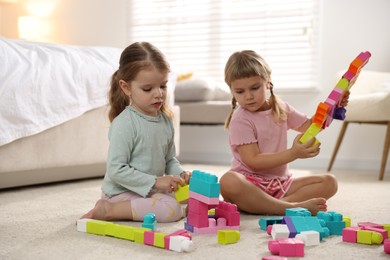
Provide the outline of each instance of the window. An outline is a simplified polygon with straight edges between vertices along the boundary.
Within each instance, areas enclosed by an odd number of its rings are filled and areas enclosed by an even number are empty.
[[[246,49],[254,50],[264,57],[273,70],[272,76],[274,85],[280,88],[288,88],[292,89],[309,88],[316,86],[318,74],[318,55],[319,51],[318,36],[319,0],[249,0],[245,1],[233,0],[129,0],[129,41],[149,41],[162,50],[167,57],[174,71],[178,73],[184,73],[191,72],[200,77],[210,77],[217,80],[224,80],[223,72],[226,61],[233,52]]]

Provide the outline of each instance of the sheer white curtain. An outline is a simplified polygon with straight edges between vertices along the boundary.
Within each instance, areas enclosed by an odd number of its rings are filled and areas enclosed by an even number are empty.
[[[224,81],[223,70],[228,57],[235,51],[247,49],[255,50],[266,59],[273,71],[272,75],[274,84],[280,88],[287,88],[294,89],[315,87],[317,82],[319,44],[318,42],[319,0],[248,0],[244,1],[230,0],[129,0],[128,13],[129,21],[128,36],[129,42],[140,41],[149,41],[161,49],[168,58],[174,70],[178,73],[184,73],[191,72],[200,77],[210,77],[214,79]]]

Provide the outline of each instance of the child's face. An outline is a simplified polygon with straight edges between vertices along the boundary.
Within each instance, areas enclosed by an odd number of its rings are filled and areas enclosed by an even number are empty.
[[[268,87],[268,83],[263,80],[259,75],[251,77],[239,79],[232,81],[230,86],[231,88],[232,94],[235,98],[238,103],[242,108],[253,112],[257,111],[261,111],[269,109],[269,107],[266,102],[266,90]]]
[[[152,67],[152,68],[145,70],[140,71],[137,76],[130,84],[129,88],[132,102],[132,106],[141,112],[147,115],[152,116],[157,116],[158,111],[160,110],[166,99],[167,95],[167,90],[168,74],[159,72],[156,68]]]

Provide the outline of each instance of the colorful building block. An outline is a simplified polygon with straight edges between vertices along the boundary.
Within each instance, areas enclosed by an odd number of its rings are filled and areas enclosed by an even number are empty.
[[[240,214],[237,209],[237,205],[228,202],[222,201],[221,201],[215,209],[215,214],[216,218],[223,218],[227,221],[226,225],[231,226],[239,226],[240,224]]]
[[[190,252],[194,250],[193,242],[187,237],[179,235],[180,236],[170,236],[169,239],[169,250],[175,251],[178,252]]]
[[[390,239],[386,239],[384,242],[384,251],[386,254],[390,254]]]
[[[281,224],[283,219],[283,217],[267,217],[265,218],[259,218],[258,223],[260,227],[260,229],[266,231],[268,226],[270,225],[277,224],[275,223]]]
[[[272,256],[266,256],[262,257],[262,260],[288,260],[288,258],[280,256],[276,256],[270,255]]]
[[[381,234],[377,232],[373,231],[365,230],[357,230],[357,243],[364,244],[369,244],[367,245],[376,244],[380,244],[383,242],[383,238]]]
[[[343,120],[345,119],[346,109],[340,106],[340,103],[347,92],[353,85],[357,79],[359,75],[360,71],[366,64],[371,56],[371,52],[365,51],[367,52],[362,52],[351,62],[349,67],[346,73],[344,73],[342,77],[336,85],[329,95],[327,99],[324,103],[320,103],[313,118],[313,123],[321,126],[319,127],[323,129],[329,126],[333,119]],[[319,131],[314,133],[313,129],[307,129],[306,131],[300,139],[300,143],[305,143],[314,137],[316,140],[314,144],[317,144],[319,141],[315,138]],[[335,101],[335,105],[333,102],[328,102],[331,100]],[[328,104],[328,107],[324,106]]]
[[[221,244],[225,244],[223,245],[235,243],[240,239],[240,232],[236,230],[218,230],[218,243]]]
[[[215,175],[207,173],[202,171],[197,170],[193,170],[191,178],[190,181],[190,185],[189,190],[201,194],[208,197],[219,197],[220,193],[220,184],[216,181],[218,181],[218,177]]]
[[[311,212],[305,208],[298,207],[296,208],[287,208],[285,211],[285,216],[311,216]]]
[[[357,231],[361,229],[358,227],[347,227],[349,228],[344,228],[342,231],[342,238],[343,242],[356,243],[357,243]]]
[[[178,188],[174,193],[175,197],[178,202],[184,202],[188,200],[189,196],[189,186],[188,184],[183,186],[179,185],[178,184]]]
[[[153,213],[149,213],[144,216],[142,226],[144,228],[148,228],[152,230],[156,230],[156,223],[157,223],[155,214]]]
[[[329,229],[329,234],[332,235],[342,235],[342,231],[346,226],[345,220],[344,222],[342,214],[335,212],[330,211],[328,212],[319,211],[316,216],[320,219],[324,219],[326,227]]]
[[[271,235],[274,240],[276,239],[283,238],[289,238],[290,236],[290,232],[288,226],[285,224],[273,224],[272,226]]]
[[[304,244],[302,240],[295,238],[283,238],[275,240],[270,240],[268,244],[268,247],[270,251],[273,255],[277,255],[289,257],[303,257],[304,255]]]
[[[346,227],[350,227],[351,225],[351,218],[348,216],[343,216],[343,220],[345,223],[345,225]]]
[[[315,231],[302,231],[302,232],[296,235],[295,238],[301,239],[304,242],[305,246],[310,246],[319,245],[320,243],[320,236],[319,232]]]

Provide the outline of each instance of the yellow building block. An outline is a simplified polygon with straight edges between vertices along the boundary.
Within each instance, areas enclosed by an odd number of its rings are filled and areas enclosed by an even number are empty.
[[[385,228],[388,232],[388,238],[390,238],[390,224],[383,224],[384,230]]]
[[[369,244],[367,245],[376,244],[380,244],[383,242],[383,238],[381,234],[377,232],[373,231],[365,230],[358,230],[357,233],[357,243],[364,244]]]
[[[134,228],[134,242],[142,244],[144,244],[144,232],[146,231],[150,231],[150,229],[146,228],[142,228],[142,227],[140,228]]]
[[[114,225],[113,229],[112,227],[112,232],[111,232],[108,234],[107,235],[115,237],[132,241],[134,241],[134,231],[135,227],[131,226],[119,225]]]
[[[351,218],[347,216],[343,216],[342,220],[345,222],[345,227],[350,227],[351,225]]]
[[[218,243],[221,244],[229,244],[236,243],[240,238],[240,232],[236,230],[218,230]]]
[[[86,224],[86,232],[88,233],[100,235],[106,235],[108,231],[108,229],[112,228],[113,225],[115,225],[111,222],[102,221],[98,220],[91,220],[93,221],[88,221]]]
[[[183,186],[179,185],[178,184],[178,188],[174,193],[175,197],[178,202],[180,202],[188,200],[189,196],[189,186],[188,184]]]
[[[350,88],[350,84],[348,80],[349,79],[343,78],[341,78],[336,85],[336,87],[337,87],[342,90],[343,90],[343,93]]]
[[[314,141],[313,146],[319,143],[319,142],[315,137],[321,130],[321,126],[318,125],[313,123],[310,126],[303,135],[300,139],[301,144],[302,143],[305,143],[310,140],[310,139],[315,138],[315,143]]]
[[[165,244],[164,237],[168,234],[163,233],[159,233],[157,232],[155,233],[154,234],[154,246],[157,247],[161,248],[165,248]]]

